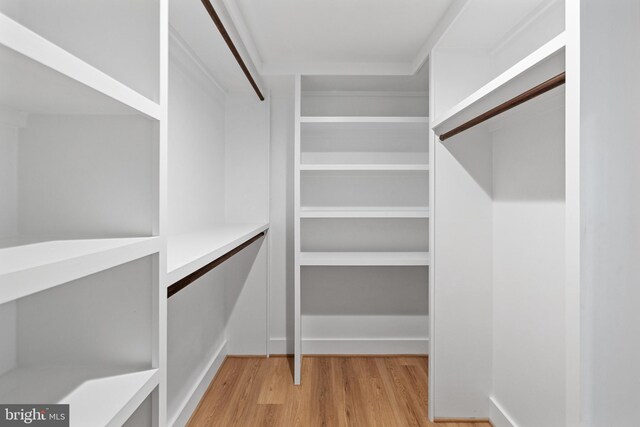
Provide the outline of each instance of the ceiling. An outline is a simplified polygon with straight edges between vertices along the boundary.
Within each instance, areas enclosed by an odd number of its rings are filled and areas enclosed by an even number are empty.
[[[412,69],[420,52],[453,0],[233,0],[224,2],[232,5],[230,12],[237,26],[244,30],[243,39],[250,38],[254,48],[252,54],[264,74],[317,73],[342,73],[372,69],[371,73]]]

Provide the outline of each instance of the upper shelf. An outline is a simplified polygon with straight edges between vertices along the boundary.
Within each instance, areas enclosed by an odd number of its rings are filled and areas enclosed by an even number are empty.
[[[562,33],[519,62],[439,117],[434,120],[432,127],[437,135],[441,135],[457,127],[549,79],[565,71],[564,49],[566,45],[565,33]]]
[[[167,287],[211,262],[260,233],[268,229],[269,223],[253,223],[251,224],[219,224],[199,230],[169,237],[167,241],[167,266],[168,274]]]
[[[12,246],[0,248],[0,304],[20,298],[128,262],[158,252],[160,248],[158,237],[139,237],[137,238],[115,238],[47,241],[18,245],[14,241]]]
[[[62,114],[123,114],[140,113],[154,119],[160,119],[160,106],[154,102],[11,19],[0,12],[0,72],[2,79],[0,86],[0,103],[6,107],[23,112]]]

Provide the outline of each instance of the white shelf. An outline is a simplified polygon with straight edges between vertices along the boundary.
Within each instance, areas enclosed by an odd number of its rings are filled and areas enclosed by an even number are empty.
[[[139,237],[137,238],[117,238],[43,241],[35,243],[21,244],[20,240],[0,242],[0,304],[111,268],[160,251],[160,239],[156,237]],[[7,248],[7,243],[13,244]]]
[[[252,224],[226,224],[216,225],[192,232],[171,236],[167,239],[167,251],[168,287],[172,284],[216,259],[258,234],[268,229],[269,223],[254,223]]]
[[[299,118],[301,123],[406,123],[410,124],[421,123],[425,124],[429,122],[429,117],[415,117],[375,116],[303,116]]]
[[[439,135],[443,134],[514,97],[527,90],[565,71],[564,50],[566,43],[566,36],[562,33],[528,56],[446,112],[432,123],[433,130]]]
[[[159,105],[145,97],[6,16],[0,12],[0,74],[3,82],[0,86],[0,97],[4,106],[22,112],[74,114],[124,114],[141,113],[154,119],[159,119],[161,110]]]
[[[300,207],[300,218],[429,218],[429,209],[426,207],[346,207]]]
[[[121,369],[105,367],[34,367],[30,368],[18,368],[0,376],[0,402],[7,404],[15,403],[70,404],[70,425],[74,427],[97,426],[121,426],[127,420],[158,384],[159,380],[158,370],[128,371]]]
[[[305,171],[429,171],[429,165],[425,164],[357,164],[300,164],[300,170]]]
[[[429,265],[429,252],[301,252],[299,260],[301,266],[425,266]]]

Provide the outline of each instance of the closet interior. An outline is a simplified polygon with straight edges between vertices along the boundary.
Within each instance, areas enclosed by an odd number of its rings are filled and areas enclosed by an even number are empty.
[[[492,423],[495,427],[625,425],[637,406],[637,327],[637,220],[638,98],[640,5],[633,2],[542,0],[434,0],[425,4],[372,2],[357,13],[354,2],[253,2],[249,0],[0,0],[0,404],[70,404],[71,426],[186,426],[228,357],[289,357],[290,367],[267,382],[271,394],[282,380],[305,398],[310,383],[304,357],[428,356],[385,366],[393,371],[383,385],[372,369],[326,376],[311,392],[321,406],[330,404],[328,383],[347,395],[354,380],[383,397],[382,385],[425,407],[425,421]],[[413,395],[393,376],[401,371],[408,382],[430,384]],[[411,8],[429,7],[431,12],[416,28],[416,17]],[[227,400],[244,404],[259,393],[254,390]],[[360,362],[316,366],[358,366]]]

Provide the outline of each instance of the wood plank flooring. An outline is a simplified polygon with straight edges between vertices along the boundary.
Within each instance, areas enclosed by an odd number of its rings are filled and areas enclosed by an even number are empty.
[[[337,427],[492,427],[487,423],[429,423],[427,416],[427,357],[321,357],[305,356],[303,361],[301,386],[294,386],[292,378],[292,358],[282,357],[260,358],[227,358],[190,420],[189,426],[254,427],[314,427],[318,426]]]

